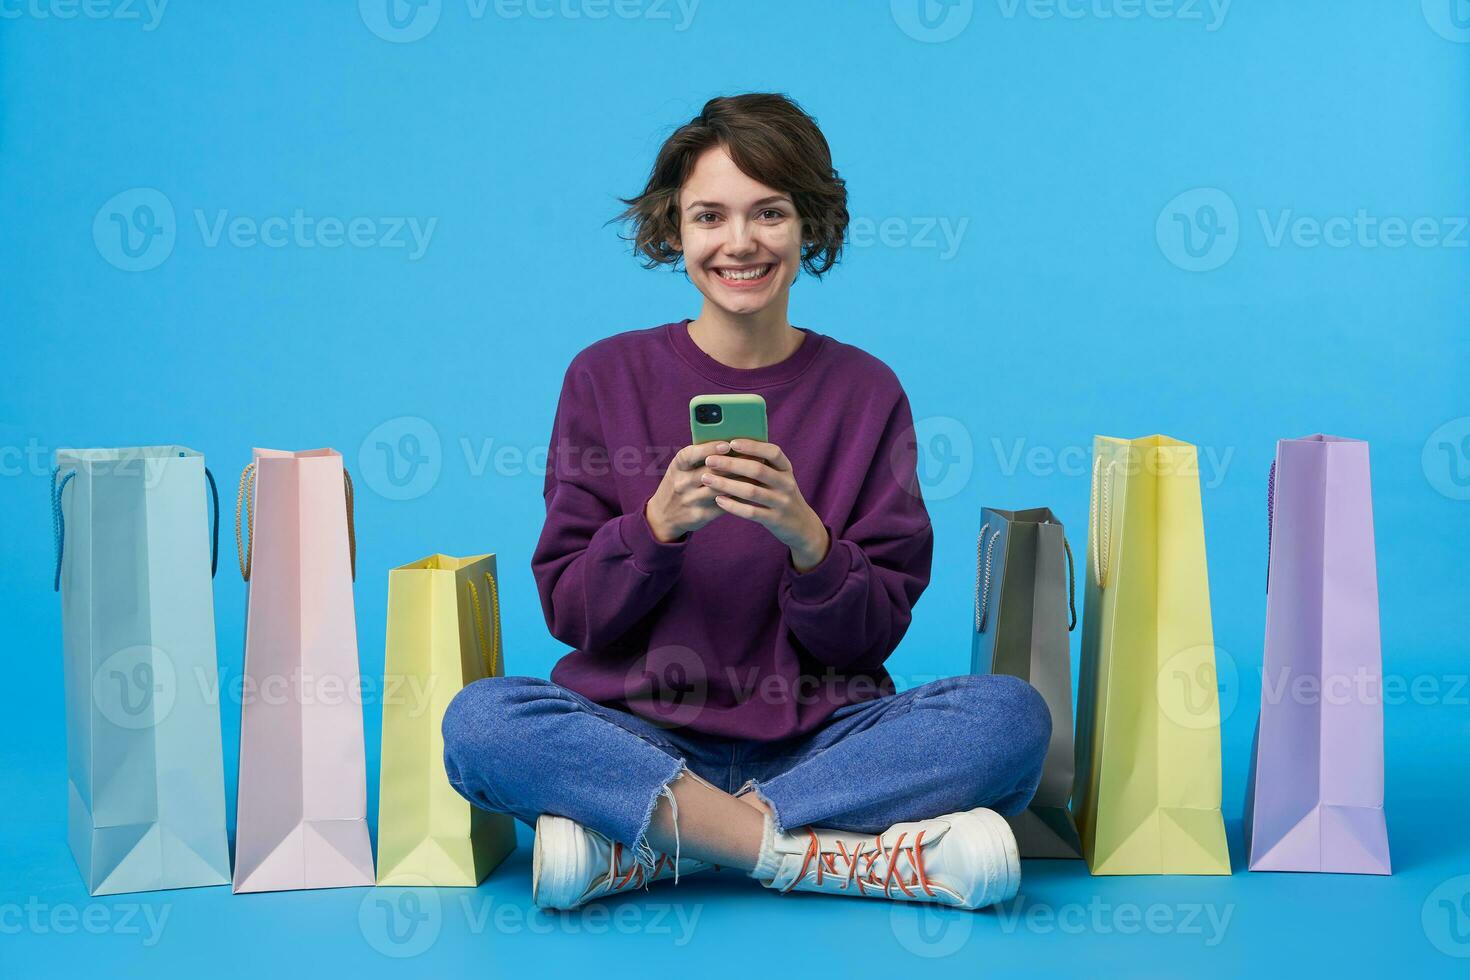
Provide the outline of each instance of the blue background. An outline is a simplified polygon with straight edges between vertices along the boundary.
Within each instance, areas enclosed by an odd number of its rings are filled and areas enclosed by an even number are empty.
[[[543,516],[539,468],[483,454],[544,449],[565,364],[596,338],[696,314],[700,297],[680,274],[643,271],[606,221],[641,186],[661,139],[716,93],[784,90],[819,118],[865,234],[827,281],[797,283],[791,320],[863,347],[892,365],[908,391],[926,448],[923,474],[937,539],[932,583],[891,666],[904,684],[966,671],[973,544],[980,506],[1052,506],[1084,545],[1091,436],[1166,433],[1200,445],[1216,641],[1237,671],[1223,671],[1224,802],[1238,871],[1231,878],[1090,878],[1079,863],[1027,863],[1026,919],[811,897],[780,899],[727,874],[651,891],[620,918],[546,920],[529,914],[529,842],[478,890],[432,893],[434,934],[413,965],[499,976],[567,967],[729,976],[770,969],[975,976],[981,970],[1234,973],[1255,960],[1340,973],[1447,973],[1470,951],[1470,790],[1466,575],[1470,414],[1467,256],[1470,3],[1339,0],[1197,4],[960,2],[929,32],[911,2],[700,2],[688,21],[675,3],[510,5],[433,1],[397,31],[378,5],[216,2],[72,11],[62,0],[0,4],[0,315],[8,349],[0,412],[6,682],[0,694],[0,971],[16,976],[68,970],[151,976],[185,969],[266,975],[290,966],[364,976],[390,968],[375,893],[361,889],[232,897],[225,888],[89,900],[64,843],[66,788],[58,604],[51,593],[46,471],[54,448],[180,442],[205,452],[227,499],[252,447],[341,449],[359,482],[358,625],[363,673],[381,672],[387,568],[434,552],[499,554],[508,667],[544,677],[562,649],[546,632],[528,562]],[[1387,805],[1396,874],[1390,878],[1245,873],[1238,825],[1259,681],[1265,551],[1265,477],[1276,439],[1320,431],[1372,441],[1385,672],[1435,692],[1387,707]],[[436,221],[427,247],[231,244],[198,224],[295,214],[313,218]],[[1352,217],[1430,219],[1445,243],[1392,246],[1364,231],[1340,247],[1273,235],[1281,219]],[[241,674],[244,592],[227,545],[215,589],[220,664],[227,681]],[[174,211],[172,249],[160,235],[131,272],[112,221],[161,196]],[[402,500],[376,444],[408,433],[438,441]],[[232,810],[239,704],[222,706]],[[379,727],[372,705],[365,715],[373,819]],[[1180,927],[1156,935],[1138,921],[1158,902]],[[138,904],[168,919],[151,947]],[[1193,904],[1231,917],[1218,937],[1204,912],[1185,928]],[[1017,445],[1062,461],[1008,462]],[[28,922],[26,905],[80,918]]]

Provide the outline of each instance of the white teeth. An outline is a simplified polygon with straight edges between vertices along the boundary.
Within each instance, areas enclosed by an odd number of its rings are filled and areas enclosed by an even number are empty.
[[[724,270],[717,270],[719,275],[723,278],[729,280],[750,280],[759,278],[765,275],[769,270],[771,266],[767,265],[752,269],[740,271]]]

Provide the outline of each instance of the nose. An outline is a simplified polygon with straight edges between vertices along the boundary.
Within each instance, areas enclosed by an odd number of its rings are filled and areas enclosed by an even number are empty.
[[[743,219],[737,217],[729,223],[730,234],[726,247],[726,252],[735,257],[751,254],[755,246],[754,236],[749,223]]]

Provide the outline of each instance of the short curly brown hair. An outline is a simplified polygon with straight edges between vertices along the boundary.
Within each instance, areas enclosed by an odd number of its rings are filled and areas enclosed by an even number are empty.
[[[791,196],[802,225],[802,266],[818,279],[839,261],[849,222],[845,182],[832,166],[830,146],[813,118],[787,95],[770,93],[749,93],[710,99],[697,117],[677,129],[661,147],[644,190],[634,198],[619,198],[627,207],[613,221],[632,221],[634,250],[643,254],[645,268],[679,264],[683,253],[671,244],[679,239],[678,194],[698,158],[708,149],[721,145],[744,174]]]

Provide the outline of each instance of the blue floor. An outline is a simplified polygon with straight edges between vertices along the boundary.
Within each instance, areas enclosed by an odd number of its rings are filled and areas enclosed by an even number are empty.
[[[89,899],[64,842],[65,769],[45,759],[5,757],[2,777],[8,791],[0,826],[0,977],[216,975],[270,977],[325,971],[336,977],[385,976],[408,965],[414,975],[515,977],[582,969],[608,975],[661,976],[691,968],[702,978],[746,975],[754,968],[818,975],[968,977],[1023,971],[1033,975],[1237,976],[1250,968],[1297,976],[1463,976],[1470,957],[1470,835],[1465,832],[1468,762],[1413,750],[1426,739],[1462,739],[1470,720],[1463,698],[1444,687],[1436,704],[1390,705],[1388,809],[1395,873],[1390,877],[1246,873],[1239,817],[1242,754],[1226,748],[1226,807],[1235,873],[1227,877],[1091,877],[1080,862],[1027,861],[1021,894],[1014,903],[977,913],[880,901],[769,893],[736,872],[706,873],[564,915],[535,912],[529,894],[530,832],[520,827],[521,848],[477,889],[348,889],[232,896],[226,887]]]

